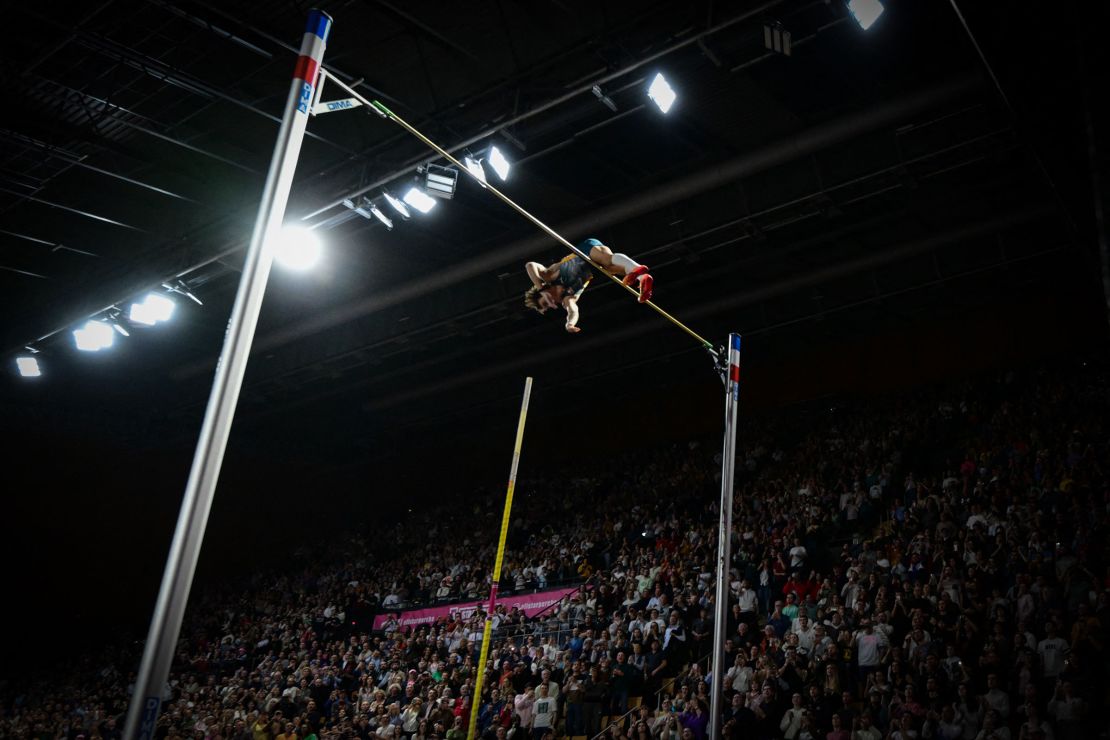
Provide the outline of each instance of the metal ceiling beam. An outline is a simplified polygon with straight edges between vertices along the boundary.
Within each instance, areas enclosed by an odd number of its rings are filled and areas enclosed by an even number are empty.
[[[25,234],[4,229],[0,229],[0,233],[8,235],[16,238],[50,247],[52,252],[63,250],[91,257],[99,257],[101,256],[92,252],[68,246],[59,242],[55,242]]]
[[[259,171],[231,159],[186,142],[124,118],[112,117],[111,122],[140,132],[163,141],[232,166],[253,175],[262,175]],[[75,89],[51,79],[37,76],[38,79],[67,93],[62,99],[75,97],[82,100],[91,101],[106,110],[117,111],[124,115],[143,119],[155,124],[163,125],[153,119],[85,92]],[[95,127],[91,127],[96,133],[101,134]]]
[[[38,203],[53,208],[66,211],[83,217],[141,233],[146,233],[146,230],[141,228],[87,211],[68,206],[4,187],[0,185],[0,191],[14,195],[23,200]]]
[[[72,32],[49,48],[39,53],[34,59],[30,60],[20,69],[20,73],[28,75],[60,51],[74,39],[76,33]],[[76,22],[74,29],[80,28],[113,4],[115,0],[106,0],[88,12]]]
[[[480,61],[476,55],[453,41],[407,12],[384,0],[373,0],[373,4],[380,6],[392,14],[400,18],[406,23],[422,32],[430,38],[444,46],[468,58],[475,63]]]
[[[220,27],[207,20],[192,14],[164,0],[147,0],[147,2],[160,8],[171,14],[183,19],[192,24],[209,31],[222,38],[250,52],[269,60],[274,57],[271,53]]]
[[[594,85],[603,85],[628,74],[663,57],[694,44],[699,40],[754,17],[761,15],[786,0],[771,0],[757,7],[698,33],[691,35],[660,50],[598,78],[592,79],[568,92],[463,140],[444,149],[450,153],[454,154],[494,134],[547,111],[584,94],[592,94]],[[327,211],[342,205],[344,200],[351,199],[377,189],[408,173],[417,165],[438,160],[439,156],[433,153],[412,159],[400,168],[368,185],[351,192],[302,216],[301,220],[309,220]]]
[[[269,113],[245,101],[239,96],[228,93],[185,72],[131,48],[96,34],[75,27],[70,29],[77,39],[92,49],[110,58],[123,63],[160,81],[174,85],[199,96],[217,98],[279,124],[280,116]],[[318,134],[307,131],[305,135],[351,156],[360,156],[358,152]],[[31,13],[38,21],[56,26],[60,25],[56,20],[36,13]]]
[[[85,161],[85,156],[69,152],[59,147],[23,134],[7,129],[0,129],[0,135],[60,158],[68,164],[104,175],[111,178],[169,197],[193,203],[198,203],[198,201],[178,193],[114,172],[93,165]]]

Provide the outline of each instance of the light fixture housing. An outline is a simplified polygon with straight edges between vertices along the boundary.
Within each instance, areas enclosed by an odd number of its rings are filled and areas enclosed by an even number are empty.
[[[432,210],[436,204],[436,200],[420,189],[414,186],[403,196],[404,202],[413,208],[425,214]]]
[[[37,358],[29,356],[22,356],[16,358],[17,369],[22,377],[39,377],[42,373]]]
[[[180,294],[188,298],[197,304],[203,306],[203,302],[193,293],[186,282],[181,278],[172,283],[164,282],[162,285],[167,291]]]
[[[648,88],[648,97],[655,103],[662,113],[666,114],[670,110],[677,98],[676,94],[662,73],[657,73]]]
[[[868,30],[878,19],[883,13],[885,9],[881,0],[848,0],[847,7],[850,13],[863,30]]]
[[[383,196],[389,205],[401,216],[406,219],[411,218],[411,214],[406,205],[401,201],[387,192],[383,192]]]
[[[318,236],[313,230],[301,226],[287,225],[280,230],[275,242],[273,254],[275,262],[287,269],[295,271],[305,271],[316,265],[320,258],[322,251],[322,244]]]
[[[506,181],[510,171],[511,167],[509,162],[498,147],[494,145],[490,147],[489,153],[486,160],[491,167],[502,181]]]
[[[79,351],[95,352],[112,346],[115,334],[111,326],[103,322],[90,319],[79,329],[73,331],[75,346]]]
[[[393,226],[393,221],[379,208],[374,204],[370,202],[369,206],[370,214],[387,228],[387,229],[392,230]]]
[[[167,321],[172,317],[176,304],[170,298],[158,293],[149,293],[141,303],[133,303],[130,308],[128,318],[131,323],[147,326],[152,326],[162,321]]]
[[[428,195],[449,200],[453,197],[457,183],[458,171],[453,167],[447,167],[439,165],[430,164],[425,166],[425,189]]]
[[[468,171],[478,180],[483,184],[487,182],[485,172],[479,160],[477,160],[467,155],[464,159],[464,163]]]

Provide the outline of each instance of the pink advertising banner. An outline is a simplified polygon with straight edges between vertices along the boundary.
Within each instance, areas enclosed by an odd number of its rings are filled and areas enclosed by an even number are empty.
[[[440,619],[447,618],[455,614],[461,615],[464,619],[472,615],[477,608],[488,606],[488,599],[477,602],[464,602],[435,607],[399,612],[399,622],[402,630],[417,626],[431,624]],[[522,595],[504,596],[498,595],[497,604],[509,610],[515,607],[521,610],[529,617],[535,616],[566,596],[577,591],[579,586]],[[373,627],[374,631],[381,630],[390,617],[398,612],[374,616]]]

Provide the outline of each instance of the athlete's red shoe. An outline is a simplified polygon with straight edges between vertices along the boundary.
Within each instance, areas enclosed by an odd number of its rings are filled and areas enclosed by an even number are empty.
[[[650,274],[644,273],[639,279],[639,297],[638,299],[640,303],[646,303],[651,299],[653,292],[653,279]]]
[[[639,265],[625,275],[622,280],[623,284],[627,286],[631,286],[642,276],[647,274],[649,268],[644,265]]]

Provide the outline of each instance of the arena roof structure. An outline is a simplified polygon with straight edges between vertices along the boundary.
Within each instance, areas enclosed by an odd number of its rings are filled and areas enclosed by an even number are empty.
[[[1033,5],[967,9],[962,19],[948,3],[893,2],[867,31],[840,1],[774,0],[765,3],[577,2],[396,3],[385,0],[326,0],[317,5],[335,19],[324,65],[340,80],[385,103],[457,154],[483,160],[496,146],[512,167],[504,191],[574,241],[593,235],[653,267],[659,301],[708,336],[740,331],[769,353],[911,328],[1035,296],[1099,305],[1089,146],[1098,142],[1095,50],[1067,33],[1047,33]],[[207,395],[308,7],[300,3],[104,0],[70,13],[51,1],[12,8],[17,33],[3,51],[9,115],[0,129],[0,288],[4,296],[5,406],[30,433],[106,434],[139,445],[191,445]],[[312,118],[287,217],[313,228],[327,246],[315,272],[272,275],[236,421],[236,442],[279,455],[290,449],[372,456],[406,434],[469,425],[493,408],[511,409],[526,372],[566,410],[636,398],[702,371],[714,383],[698,347],[611,286],[594,285],[583,300],[583,334],[566,336],[558,322],[523,310],[524,261],[557,261],[565,250],[462,175],[450,200],[387,227],[370,212],[424,179],[421,165],[445,165],[405,132],[365,111],[349,110]],[[79,352],[71,334],[91,319],[112,319],[125,331],[108,351]],[[128,306],[153,291],[176,302],[173,320],[149,327],[127,322]],[[673,85],[677,101],[663,114],[646,94],[659,72]],[[33,355],[43,375],[19,378],[15,358]]]

